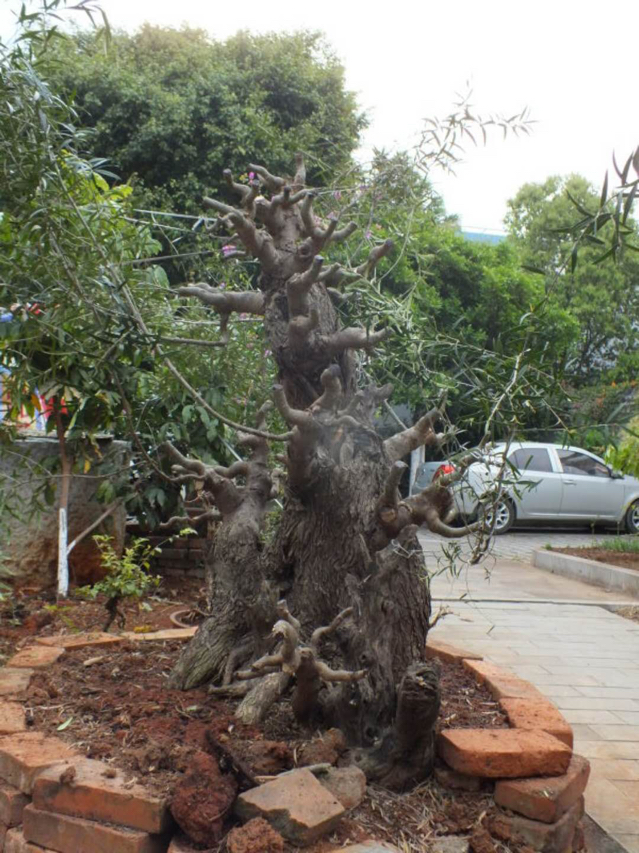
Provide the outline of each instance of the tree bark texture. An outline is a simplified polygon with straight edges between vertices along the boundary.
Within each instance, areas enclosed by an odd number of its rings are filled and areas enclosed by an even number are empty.
[[[357,388],[356,379],[357,352],[371,350],[388,332],[355,327],[342,328],[333,302],[341,282],[372,275],[378,261],[393,249],[389,241],[375,248],[357,271],[325,265],[323,253],[335,242],[347,239],[355,227],[317,219],[313,211],[314,192],[304,188],[304,167],[299,157],[295,177],[287,181],[258,166],[250,166],[260,179],[247,186],[226,180],[242,199],[238,208],[209,199],[204,201],[262,266],[257,291],[233,294],[200,282],[180,288],[180,295],[197,298],[220,314],[223,336],[233,310],[263,315],[266,334],[280,373],[272,397],[288,429],[285,453],[279,457],[287,470],[280,526],[271,545],[263,551],[260,533],[272,486],[267,464],[267,440],[258,431],[241,439],[250,451],[247,462],[217,469],[183,457],[170,447],[176,480],[200,479],[222,519],[207,565],[211,614],[180,658],[171,680],[172,686],[186,688],[209,681],[234,693],[233,674],[269,650],[270,630],[281,614],[277,600],[285,598],[303,641],[319,625],[329,625],[342,609],[354,608],[327,643],[328,652],[349,671],[367,670],[365,677],[319,688],[313,674],[310,690],[327,722],[342,728],[351,743],[377,758],[362,762],[376,779],[388,776],[391,784],[422,777],[432,764],[431,716],[437,703],[436,675],[421,676],[430,614],[430,597],[416,525],[424,522],[448,536],[460,535],[445,522],[452,502],[446,483],[402,502],[397,489],[404,464],[401,459],[417,447],[442,440],[435,428],[440,415],[435,409],[409,429],[383,442],[374,427],[375,412],[392,392],[392,386]],[[245,715],[257,720],[286,683],[271,671],[262,686],[253,688],[243,703]],[[412,754],[411,770],[391,779],[393,767]],[[405,737],[417,725],[423,729],[419,748]]]

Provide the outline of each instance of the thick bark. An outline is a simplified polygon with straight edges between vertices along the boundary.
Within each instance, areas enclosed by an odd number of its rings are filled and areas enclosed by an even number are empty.
[[[432,764],[432,719],[437,700],[437,680],[423,661],[430,614],[430,596],[414,521],[437,522],[448,507],[444,490],[412,502],[400,502],[397,490],[399,459],[421,442],[438,440],[436,409],[412,429],[384,443],[373,427],[374,412],[393,390],[390,386],[357,390],[355,351],[371,349],[388,332],[341,327],[334,305],[341,282],[372,274],[377,263],[393,248],[389,241],[375,248],[357,271],[324,266],[323,253],[330,243],[348,238],[354,227],[319,221],[313,213],[314,193],[303,189],[304,167],[300,157],[292,185],[261,167],[251,166],[271,200],[227,178],[228,185],[239,194],[242,211],[208,199],[260,265],[259,292],[239,297],[200,285],[182,288],[183,295],[194,295],[220,313],[225,330],[235,304],[264,315],[265,333],[280,372],[273,398],[290,431],[285,456],[286,492],[279,530],[267,553],[261,553],[260,530],[269,489],[255,489],[255,461],[209,472],[199,463],[179,465],[176,473],[188,478],[208,476],[222,520],[207,566],[212,613],[181,658],[172,678],[172,686],[188,687],[210,680],[228,685],[233,673],[245,662],[254,666],[237,675],[250,681],[262,670],[265,674],[243,700],[241,717],[257,721],[283,688],[284,678],[299,670],[295,703],[300,719],[313,720],[315,709],[344,731],[371,777],[397,787],[427,774]],[[269,646],[268,632],[278,618],[290,623],[303,644],[311,642],[292,667],[277,671],[283,657]],[[329,626],[341,610],[351,607],[354,611],[334,626],[326,642],[329,663],[358,677],[332,685],[327,665],[317,666],[318,626]],[[215,477],[246,477],[246,486],[229,501]],[[296,621],[285,608],[274,603],[285,596]],[[260,465],[266,466],[266,450],[261,444]]]

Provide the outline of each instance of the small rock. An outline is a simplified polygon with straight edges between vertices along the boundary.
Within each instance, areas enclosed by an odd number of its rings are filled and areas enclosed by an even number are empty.
[[[478,792],[492,789],[493,784],[490,781],[477,776],[470,776],[447,767],[436,767],[434,771],[435,777],[439,784],[448,789],[469,792]]]
[[[217,843],[221,838],[224,819],[231,808],[237,792],[237,782],[230,776],[222,774],[216,761],[209,754],[199,751],[194,754],[191,763],[191,772],[176,785],[171,804],[171,811],[177,823],[187,836],[196,843],[210,847]]]
[[[262,776],[273,776],[290,769],[294,766],[293,752],[285,742],[265,740],[252,742],[246,750],[246,758],[255,775]]]
[[[298,846],[306,846],[334,830],[345,811],[342,805],[326,790],[309,770],[301,769],[287,773],[272,781],[241,794],[236,801],[235,810],[239,818],[244,821],[257,817],[263,817],[289,841]]]
[[[433,840],[433,845],[431,849],[432,853],[468,853],[469,847],[469,842],[468,838],[457,836],[445,836]]]
[[[227,853],[283,853],[284,847],[284,838],[262,818],[253,818],[243,826],[231,830],[226,838]]]
[[[347,809],[352,809],[360,804],[366,794],[366,777],[362,770],[354,766],[339,768],[331,768],[317,776],[318,781]]]
[[[338,729],[333,728],[329,730],[320,737],[304,745],[300,751],[300,765],[302,766],[325,763],[336,764],[341,754],[348,749],[344,734]]]

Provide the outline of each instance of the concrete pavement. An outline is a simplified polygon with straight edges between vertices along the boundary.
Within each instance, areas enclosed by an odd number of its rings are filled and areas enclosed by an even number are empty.
[[[457,578],[441,570],[447,560],[439,560],[440,573],[431,580],[435,610],[439,604],[454,611],[438,622],[432,636],[479,653],[532,682],[558,706],[575,731],[575,750],[591,760],[592,772],[586,795],[586,812],[630,853],[639,853],[639,624],[623,618],[606,609],[607,605],[638,601],[541,571],[521,561],[506,559],[493,552],[485,566],[463,567]],[[429,533],[421,536],[430,572],[437,571],[441,541]],[[520,534],[508,534],[496,541],[504,540]],[[520,543],[522,551],[530,546]]]

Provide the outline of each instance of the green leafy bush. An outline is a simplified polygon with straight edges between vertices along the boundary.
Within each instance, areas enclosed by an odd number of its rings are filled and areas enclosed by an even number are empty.
[[[100,551],[102,563],[107,570],[106,576],[97,583],[77,589],[76,594],[86,599],[93,600],[102,595],[106,597],[105,607],[109,615],[103,629],[107,632],[117,616],[119,626],[123,629],[125,617],[119,608],[121,600],[144,597],[149,591],[159,585],[160,578],[149,573],[150,561],[153,554],[161,552],[159,548],[153,548],[145,538],[136,538],[124,551],[121,557],[114,550],[111,537],[107,535],[97,535],[93,537]]]

